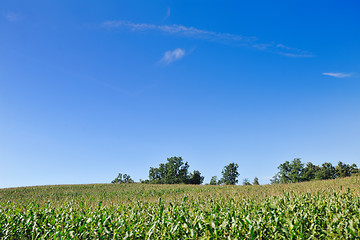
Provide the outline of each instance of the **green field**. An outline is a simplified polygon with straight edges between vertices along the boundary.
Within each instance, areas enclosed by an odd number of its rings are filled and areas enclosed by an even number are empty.
[[[218,186],[126,184],[63,185],[0,189],[0,239],[173,239],[359,239],[360,221],[360,176],[332,180],[318,181],[281,185],[283,184],[256,186]]]

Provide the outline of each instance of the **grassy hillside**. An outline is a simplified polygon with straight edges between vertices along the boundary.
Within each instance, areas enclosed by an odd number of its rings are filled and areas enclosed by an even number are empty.
[[[69,185],[0,189],[0,239],[7,239],[67,239],[72,238],[79,239],[94,238],[107,239],[138,238],[195,239],[222,238],[293,239],[335,239],[359,239],[360,219],[360,176],[341,179],[282,185],[248,186],[207,186],[173,185],[117,184]]]

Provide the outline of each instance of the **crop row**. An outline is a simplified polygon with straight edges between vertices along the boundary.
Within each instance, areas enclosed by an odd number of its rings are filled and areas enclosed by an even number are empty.
[[[225,198],[208,198],[200,196],[193,198],[185,197],[179,200],[165,203],[161,198],[156,202],[137,201],[131,204],[112,206],[103,206],[100,201],[96,208],[87,206],[84,202],[76,203],[69,201],[58,207],[54,207],[49,204],[40,205],[33,203],[26,205],[16,204],[9,202],[0,204],[0,239],[159,239],[292,239],[358,239],[360,227],[360,198],[351,191],[341,193],[332,192],[312,194],[308,193],[296,194],[288,193],[259,200],[255,199],[247,199],[237,200]]]

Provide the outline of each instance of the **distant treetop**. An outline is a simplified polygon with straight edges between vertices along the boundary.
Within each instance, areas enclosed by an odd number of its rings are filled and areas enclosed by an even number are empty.
[[[356,164],[349,165],[344,163],[340,161],[335,168],[331,163],[325,162],[321,166],[315,165],[310,162],[305,165],[301,162],[300,158],[295,158],[292,162],[286,161],[285,163],[278,165],[279,172],[270,180],[272,184],[277,183],[291,183],[307,181],[315,180],[334,179],[340,177],[345,177],[350,176],[354,174],[359,173],[359,169],[357,168]]]
[[[203,183],[204,178],[198,170],[196,170],[189,174],[188,172],[189,166],[188,162],[184,163],[182,157],[178,157],[174,156],[176,157],[167,158],[167,162],[159,164],[159,167],[150,167],[149,174],[149,180],[142,181],[144,182],[142,183],[164,184],[199,184]]]

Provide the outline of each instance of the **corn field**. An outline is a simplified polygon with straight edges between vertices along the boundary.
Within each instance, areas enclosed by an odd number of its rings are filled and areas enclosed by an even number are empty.
[[[247,186],[205,186],[171,185],[115,184],[52,186],[4,189],[0,189],[0,239],[7,239],[359,239],[360,217],[359,176],[342,179],[283,185]]]

